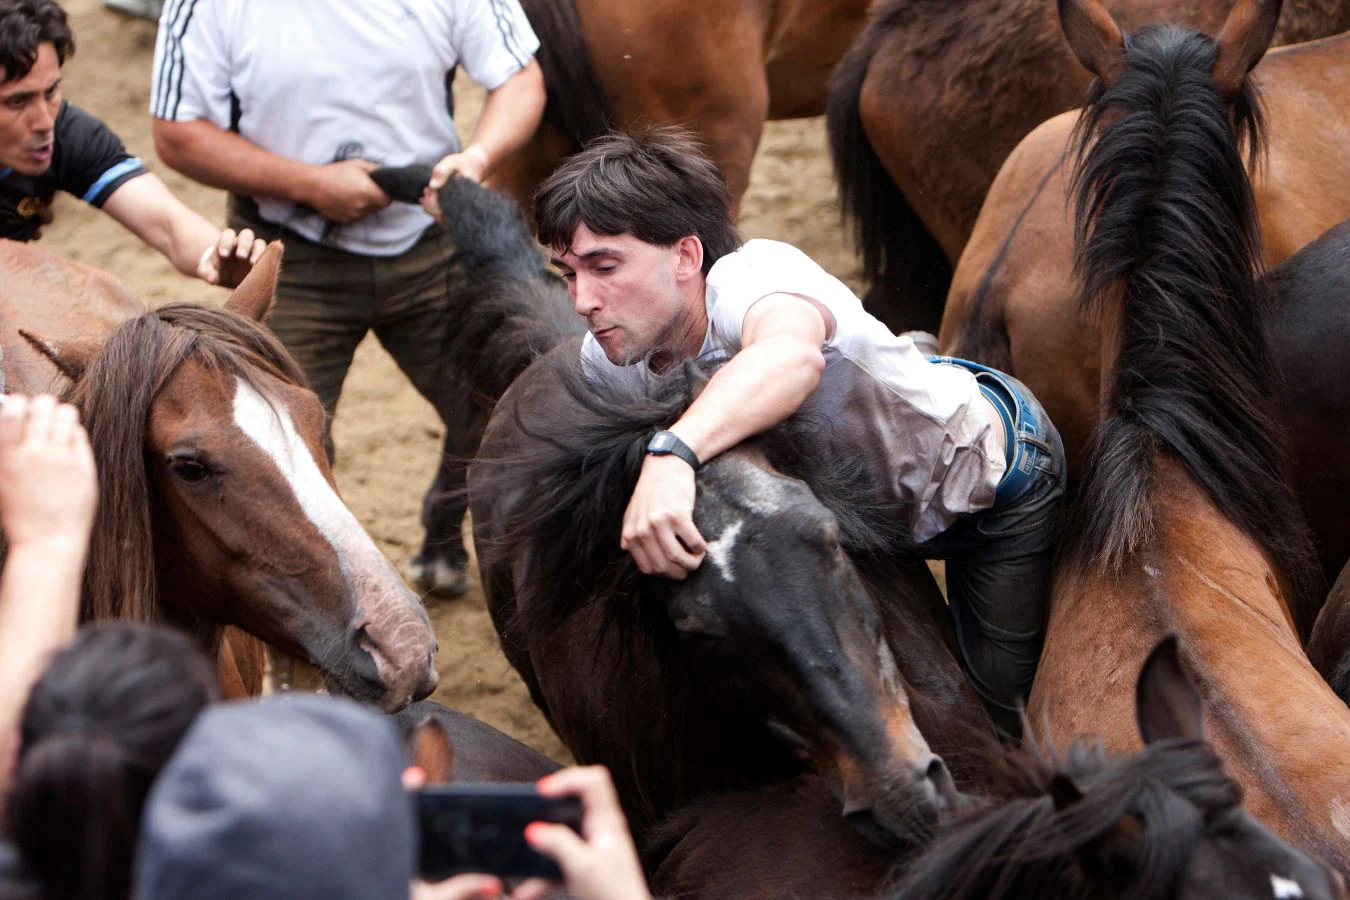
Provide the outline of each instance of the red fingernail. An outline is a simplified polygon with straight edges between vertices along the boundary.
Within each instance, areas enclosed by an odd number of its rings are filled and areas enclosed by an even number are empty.
[[[533,845],[537,843],[541,832],[546,826],[543,823],[533,822],[526,826],[524,833],[527,842]]]

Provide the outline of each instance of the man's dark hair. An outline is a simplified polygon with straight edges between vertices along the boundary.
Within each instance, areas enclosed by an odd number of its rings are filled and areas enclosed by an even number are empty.
[[[743,243],[731,217],[731,200],[724,175],[704,153],[692,134],[678,127],[654,127],[637,134],[613,133],[593,140],[583,150],[565,161],[540,187],[535,196],[535,216],[540,242],[562,252],[570,246],[577,227],[582,224],[598,235],[630,234],[649,244],[668,247],[687,236],[697,236],[703,245],[703,273],[707,273],[718,259],[736,250]]]
[[[201,651],[184,635],[159,626],[108,621],[83,627],[69,646],[56,654],[33,688],[24,708],[15,778],[3,822],[4,837],[13,842],[44,900],[124,900],[129,895],[132,865],[141,813],[153,780],[168,761],[200,711],[218,697],[215,672]]]
[[[44,43],[53,43],[59,63],[63,64],[75,51],[74,37],[69,27],[65,11],[53,0],[0,0],[0,70],[0,84],[24,78],[36,62],[39,46]]]

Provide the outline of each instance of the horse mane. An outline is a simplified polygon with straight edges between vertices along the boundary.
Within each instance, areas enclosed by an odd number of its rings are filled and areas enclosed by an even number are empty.
[[[512,408],[513,425],[527,439],[505,457],[475,460],[475,492],[511,499],[493,543],[527,552],[531,577],[517,586],[517,617],[509,630],[525,641],[546,635],[591,601],[604,603],[606,627],[617,625],[633,647],[675,639],[658,592],[671,590],[670,581],[643,575],[619,545],[623,514],[643,463],[645,445],[654,432],[673,423],[691,402],[690,385],[680,368],[647,379],[600,376],[588,379],[574,354],[562,351],[540,360],[542,380],[559,388],[546,403],[529,404],[528,417],[520,402]],[[788,476],[802,478],[839,521],[842,542],[853,556],[881,555],[906,544],[868,483],[861,462],[821,450],[810,434],[819,424],[800,414],[752,441],[774,467]]]
[[[915,859],[889,896],[890,900],[958,900],[1013,897],[1097,898],[1115,873],[1085,869],[1081,854],[1093,849],[1128,817],[1140,821],[1129,886],[1111,882],[1112,893],[1127,898],[1170,897],[1208,823],[1241,807],[1241,793],[1210,746],[1202,740],[1176,739],[1152,743],[1131,756],[1109,757],[1099,742],[1076,741],[1064,758],[1028,739],[1020,749],[990,759],[990,790],[996,799],[963,812]]]
[[[1076,265],[1081,281],[1080,306],[1093,311],[1120,302],[1120,347],[1114,370],[1108,373],[1110,413],[1093,434],[1086,477],[1070,531],[1069,560],[1116,569],[1152,535],[1154,524],[1150,493],[1158,454],[1174,456],[1219,510],[1269,553],[1291,588],[1291,612],[1305,635],[1316,609],[1317,572],[1310,536],[1290,487],[1288,462],[1272,407],[1276,373],[1262,331],[1268,305],[1256,279],[1261,270],[1259,224],[1241,146],[1255,164],[1263,147],[1261,110],[1250,78],[1244,80],[1230,115],[1210,75],[1217,51],[1213,39],[1172,26],[1154,26],[1127,39],[1127,64],[1118,81],[1108,86],[1094,82],[1075,134],[1078,156],[1072,186],[1076,213]]]
[[[191,358],[209,369],[238,376],[257,387],[256,374],[261,371],[292,384],[306,384],[302,372],[269,331],[248,318],[217,307],[182,303],[166,305],[124,322],[112,332],[81,378],[68,386],[61,399],[78,407],[90,438],[97,469],[100,497],[84,579],[82,618],[157,621],[164,617],[156,580],[148,461],[145,446],[149,411],[156,395],[183,362]]]

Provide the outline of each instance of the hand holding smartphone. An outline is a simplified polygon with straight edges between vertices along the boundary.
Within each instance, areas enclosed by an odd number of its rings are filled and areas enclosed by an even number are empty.
[[[478,873],[510,878],[543,878],[561,881],[562,873],[556,862],[530,848],[523,833],[531,822],[545,822],[566,825],[579,834],[582,827],[582,804],[578,796],[542,797],[534,784],[469,784],[430,785],[413,794],[420,835],[418,873],[425,881],[439,881],[461,873]]]

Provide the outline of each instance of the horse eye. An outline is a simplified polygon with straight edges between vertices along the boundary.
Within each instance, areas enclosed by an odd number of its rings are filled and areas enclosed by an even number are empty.
[[[211,470],[198,456],[188,455],[170,454],[167,460],[169,467],[177,477],[188,483],[198,483],[204,480],[212,474]]]

